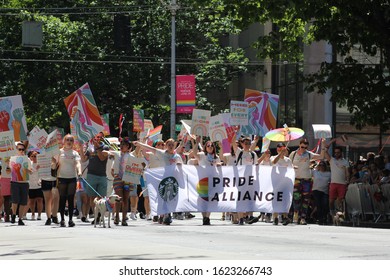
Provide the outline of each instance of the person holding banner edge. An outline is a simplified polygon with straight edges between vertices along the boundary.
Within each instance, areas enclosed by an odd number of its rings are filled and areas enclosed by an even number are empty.
[[[203,151],[199,152],[198,151],[199,144],[201,141],[201,136],[197,136],[196,139],[195,143],[193,146],[193,154],[198,162],[199,167],[200,166],[219,166],[223,165],[217,153],[215,144],[211,141],[206,141],[206,142],[203,147]],[[210,212],[202,212],[203,220],[203,225],[210,225]]]

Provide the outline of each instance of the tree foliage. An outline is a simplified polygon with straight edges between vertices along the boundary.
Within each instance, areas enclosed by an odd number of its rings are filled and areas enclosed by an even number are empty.
[[[231,18],[239,28],[244,28],[255,22],[263,22],[271,21],[279,27],[267,35],[260,38],[254,45],[258,50],[259,57],[264,58],[268,57],[276,61],[282,61],[297,62],[302,61],[302,46],[300,42],[308,44],[323,40],[329,42],[333,48],[334,55],[340,58],[330,63],[322,63],[319,71],[306,77],[308,85],[306,89],[311,92],[324,93],[328,88],[332,89],[332,100],[341,106],[346,106],[352,114],[351,122],[359,128],[369,125],[379,125],[383,129],[389,129],[388,117],[389,113],[388,93],[390,89],[389,71],[390,61],[390,3],[386,0],[357,0],[353,1],[331,0],[327,1],[319,0],[247,0],[243,2],[234,0],[213,0],[202,2],[218,4],[220,11]],[[358,52],[367,58],[364,62],[355,58],[352,54]],[[373,56],[380,56],[380,62],[373,61]]]
[[[169,127],[170,73],[171,35],[171,12],[158,1],[149,0],[117,1],[101,0],[97,1],[85,0],[51,1],[37,0],[13,0],[3,2],[0,12],[0,52],[1,57],[0,78],[0,96],[22,95],[29,128],[37,125],[46,129],[52,126],[69,127],[69,119],[64,106],[63,99],[86,82],[90,84],[95,99],[101,113],[110,113],[111,129],[115,129],[120,114],[125,113],[127,121],[124,129],[131,132],[132,107],[144,108],[146,118],[151,118],[155,124],[163,124],[167,132]],[[211,11],[198,8],[197,1],[179,1],[180,7],[176,17],[177,74],[196,74],[199,105],[210,109],[211,105],[203,97],[206,92],[212,91],[224,95],[233,78],[248,70],[245,55],[242,50],[222,46],[218,39],[225,34],[239,32],[230,19],[215,17]],[[43,22],[44,41],[42,49],[21,47],[22,21],[34,20]],[[115,15],[126,14],[130,16],[131,35],[131,46],[126,49],[115,49],[113,23]]]

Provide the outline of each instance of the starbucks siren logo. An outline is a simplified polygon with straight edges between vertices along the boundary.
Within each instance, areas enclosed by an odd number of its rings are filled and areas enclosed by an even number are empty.
[[[159,187],[158,186],[160,196],[165,202],[173,200],[176,197],[178,193],[179,185],[177,181],[174,177],[169,177],[165,178],[160,182]]]

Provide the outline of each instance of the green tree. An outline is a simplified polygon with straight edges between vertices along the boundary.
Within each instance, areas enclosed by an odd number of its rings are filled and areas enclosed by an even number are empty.
[[[386,0],[357,0],[353,1],[331,0],[327,1],[319,0],[248,0],[244,1],[228,0],[212,0],[210,1],[199,1],[206,5],[218,5],[220,14],[231,18],[239,28],[245,28],[255,22],[272,22],[278,27],[269,34],[260,38],[253,44],[258,50],[259,58],[270,58],[275,61],[302,62],[302,43],[309,44],[315,41],[327,41],[332,45],[334,53],[339,59],[329,63],[323,62],[318,72],[305,77],[308,85],[306,90],[323,94],[328,88],[332,89],[332,100],[341,106],[346,106],[352,115],[351,121],[358,129],[368,125],[379,125],[383,129],[389,129],[388,115],[389,111],[388,92],[390,88],[389,72],[390,60],[390,3]],[[358,52],[368,57],[365,62],[359,61],[350,54]],[[371,61],[374,56],[380,56],[380,62]]]
[[[123,129],[131,132],[132,107],[144,108],[146,118],[151,118],[155,124],[163,124],[167,132],[169,127],[170,69],[171,16],[169,10],[158,1],[149,0],[117,1],[102,0],[98,1],[71,0],[67,1],[21,0],[3,1],[0,11],[0,44],[1,65],[0,70],[0,96],[22,94],[29,127],[36,125],[46,129],[51,126],[68,127],[69,119],[64,106],[63,99],[87,81],[90,85],[95,99],[101,113],[110,113],[112,132],[117,128],[117,121],[121,113],[125,114],[127,121]],[[196,74],[199,106],[208,109],[213,107],[205,101],[204,94],[211,91],[221,94],[225,94],[227,87],[233,78],[248,70],[247,63],[244,52],[240,49],[235,50],[221,45],[218,39],[222,35],[239,31],[228,18],[219,18],[211,16],[210,10],[204,10],[197,6],[195,0],[180,1],[181,7],[177,14],[177,74]],[[43,21],[44,40],[42,49],[29,49],[21,46],[21,22],[27,20]],[[115,48],[113,24],[114,16],[123,14],[130,15],[130,33],[131,43],[129,48],[119,49]]]

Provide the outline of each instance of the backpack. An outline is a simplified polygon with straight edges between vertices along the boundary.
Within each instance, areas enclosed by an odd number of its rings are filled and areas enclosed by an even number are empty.
[[[240,151],[240,152],[236,161],[236,167],[240,161],[240,165],[242,165],[242,159],[243,151]],[[255,153],[252,151],[250,151],[253,164],[255,163]]]

